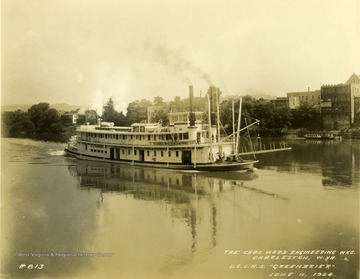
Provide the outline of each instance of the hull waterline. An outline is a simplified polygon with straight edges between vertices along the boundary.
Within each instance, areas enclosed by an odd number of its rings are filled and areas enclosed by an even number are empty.
[[[113,160],[106,158],[102,158],[84,155],[72,150],[65,148],[65,154],[68,156],[73,157],[79,160],[85,160],[107,162],[123,164],[138,166],[141,166],[157,168],[185,170],[210,171],[250,171],[254,169],[254,164],[258,163],[258,160],[244,160],[237,162],[236,161],[232,162],[222,161],[224,162],[217,162],[206,164],[198,164],[196,165],[192,164],[188,164],[160,163],[155,163],[140,162],[125,160]]]

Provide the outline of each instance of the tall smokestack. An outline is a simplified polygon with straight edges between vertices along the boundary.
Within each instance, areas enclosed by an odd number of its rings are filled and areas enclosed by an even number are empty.
[[[210,109],[211,121],[211,125],[216,125],[216,120],[217,102],[217,92],[216,94],[217,89],[215,86],[211,86],[208,91],[208,93],[210,97]]]
[[[190,126],[195,126],[195,113],[193,107],[193,97],[194,99],[193,92],[193,87],[191,84],[189,87],[189,97],[190,107],[190,111],[189,118]]]

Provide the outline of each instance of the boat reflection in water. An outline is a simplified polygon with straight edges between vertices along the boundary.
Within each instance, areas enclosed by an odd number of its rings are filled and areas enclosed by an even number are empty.
[[[287,260],[258,261],[245,253],[234,257],[226,257],[223,252],[229,248],[244,251],[274,251],[333,250],[350,249],[358,244],[358,221],[356,193],[353,189],[334,189],[334,191],[324,191],[322,184],[322,175],[299,173],[281,173],[265,169],[259,169],[254,172],[211,172],[183,171],[112,164],[104,162],[77,161],[69,167],[70,173],[78,179],[78,185],[83,195],[89,193],[97,207],[92,239],[88,244],[90,251],[110,251],[114,256],[111,261],[99,262],[89,274],[97,270],[106,271],[107,278],[149,278],[181,278],[190,272],[189,278],[205,278],[203,274],[211,274],[208,278],[267,278],[275,271],[270,268],[274,264],[289,264]],[[331,271],[338,274],[354,274],[358,267],[357,254],[347,262],[337,258]],[[311,260],[299,258],[291,260],[290,264],[324,264],[323,260],[312,257]],[[230,265],[248,266],[264,264],[265,268],[246,268],[233,270]],[[308,277],[313,274],[313,270],[306,270]],[[333,204],[346,205],[340,209]],[[141,250],[141,254],[133,253]]]
[[[76,165],[69,166],[69,170],[72,175],[78,177],[81,189],[90,189],[94,188],[100,190],[100,196],[98,200],[99,207],[104,199],[104,193],[117,193],[127,195],[131,195],[133,199],[148,201],[162,201],[169,205],[172,218],[178,218],[187,220],[191,229],[191,235],[193,240],[191,246],[191,251],[196,251],[196,239],[197,235],[196,228],[199,216],[197,200],[206,199],[210,202],[209,213],[211,216],[211,246],[216,247],[217,215],[218,202],[216,200],[222,192],[237,191],[241,188],[246,188],[246,182],[257,178],[257,174],[251,171],[245,172],[215,172],[183,171],[141,167],[104,163],[85,161],[78,161]]]
[[[78,164],[69,166],[69,170],[72,175],[79,177],[80,187],[85,188],[98,188],[103,192],[117,192],[127,194],[132,193],[134,197],[146,200],[168,199],[174,202],[188,202],[192,195],[207,196],[215,193],[234,189],[234,187],[243,185],[244,181],[251,180],[258,177],[253,171],[245,172],[227,172],[219,173],[192,171],[182,171],[162,169],[138,167],[114,164],[94,162],[78,162]]]

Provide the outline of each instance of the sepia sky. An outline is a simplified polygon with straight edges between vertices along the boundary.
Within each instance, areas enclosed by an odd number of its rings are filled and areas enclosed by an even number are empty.
[[[33,104],[42,102],[86,105],[96,109],[112,96],[118,109],[125,109],[128,102],[145,98],[152,101],[155,96],[162,96],[167,102],[176,96],[187,97],[189,84],[194,85],[194,94],[199,95],[200,89],[204,94],[210,84],[219,87],[224,94],[269,94],[277,96],[286,96],[286,92],[320,89],[321,84],[335,84],[345,82],[353,72],[360,73],[360,0],[134,0],[2,0],[2,49],[2,104]]]

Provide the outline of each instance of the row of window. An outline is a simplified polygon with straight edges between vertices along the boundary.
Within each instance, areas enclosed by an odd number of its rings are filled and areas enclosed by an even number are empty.
[[[163,150],[157,151],[158,150],[153,150],[151,153],[149,149],[148,151],[147,149],[147,156],[151,156],[151,154],[155,157],[156,157],[159,153],[161,157],[164,157],[164,154],[167,152]],[[107,150],[102,149],[98,148],[91,148],[90,151],[92,152],[107,153]],[[179,151],[170,151],[169,149],[168,153],[168,157],[170,157],[173,155],[171,154],[175,154],[175,157],[179,157]],[[123,155],[125,155],[125,151],[126,149],[121,149],[122,156]],[[133,149],[127,149],[127,153],[129,155],[131,155],[131,150]],[[137,156],[137,151],[138,150],[134,149],[134,153],[133,155]],[[172,153],[174,152],[176,153]]]
[[[150,152],[150,150],[147,150],[147,156],[151,156],[151,153],[155,158],[159,153],[161,157],[164,157],[164,155],[166,151],[161,150],[159,151],[153,150],[155,151]],[[168,151],[168,157],[171,157],[173,153],[171,152],[173,151]],[[175,151],[175,157],[179,157],[179,151]],[[131,149],[127,149],[127,154],[130,155],[131,155]],[[125,149],[121,149],[122,156],[123,155],[125,155]],[[134,154],[136,157],[137,153],[137,151],[135,148],[134,150]]]
[[[90,151],[95,152],[103,153],[107,153],[107,150],[95,149],[90,149]]]
[[[163,157],[164,157],[165,152],[162,149],[160,152],[160,156]],[[158,153],[157,152],[155,149],[153,152],[153,156],[156,157]],[[172,151],[169,150],[168,153],[168,157],[171,157],[172,155]],[[179,151],[175,151],[175,156],[178,157],[179,157]],[[150,156],[150,150],[147,150],[147,156]]]
[[[115,134],[117,135],[108,134],[88,133],[82,133],[82,137],[83,139],[96,138],[100,138],[121,140],[131,140],[135,139],[136,140],[155,140],[153,141],[160,140],[186,140],[189,138],[188,133],[171,134],[155,135],[121,135]]]

